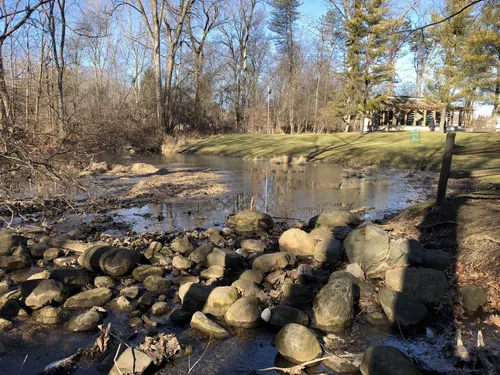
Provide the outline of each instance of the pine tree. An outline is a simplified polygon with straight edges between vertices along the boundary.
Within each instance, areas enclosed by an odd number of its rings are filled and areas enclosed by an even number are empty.
[[[287,95],[289,95],[289,115],[290,133],[294,132],[295,83],[297,71],[297,63],[298,47],[295,41],[295,36],[294,31],[300,15],[298,8],[301,4],[299,0],[271,0],[270,4],[273,9],[271,13],[271,19],[269,29],[276,34],[275,41],[278,52],[283,56],[286,61],[288,73],[288,77],[286,77],[287,87]]]

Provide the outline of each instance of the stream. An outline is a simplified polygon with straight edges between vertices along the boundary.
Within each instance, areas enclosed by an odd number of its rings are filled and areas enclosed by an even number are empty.
[[[166,203],[151,203],[112,210],[105,214],[112,216],[115,223],[120,223],[137,233],[166,231],[170,232],[223,225],[228,215],[250,208],[252,201],[256,209],[266,212],[276,219],[293,223],[307,220],[318,213],[337,207],[357,208],[367,206],[374,207],[363,214],[367,220],[381,220],[411,205],[429,198],[430,187],[436,180],[435,174],[420,172],[416,177],[408,170],[388,170],[354,169],[332,164],[278,165],[267,162],[224,157],[188,155],[176,155],[158,157],[144,156],[118,161],[122,163],[142,162],[152,164],[160,168],[198,168],[222,172],[224,182],[228,187],[229,193],[196,201],[191,200]],[[79,347],[91,346],[98,335],[94,333],[68,333],[63,327],[49,328],[27,321],[7,334],[0,332],[0,374],[36,374],[49,364],[73,354]],[[190,374],[248,374],[253,370],[274,366],[277,350],[271,345],[276,334],[261,328],[252,330],[235,330],[229,339],[219,342],[212,342],[204,357]],[[420,359],[426,368],[443,372],[451,370],[453,362],[442,355],[449,343],[443,333],[432,329],[410,338],[380,327],[357,325],[353,329],[338,336],[339,340],[354,341],[362,348],[369,345],[384,344],[395,346],[404,352]],[[191,335],[189,327],[179,328],[169,322],[155,330],[175,333],[181,343],[193,345],[194,353],[191,359],[183,358],[162,370],[160,374],[187,374],[189,362],[192,366],[205,350],[208,340]],[[85,222],[89,223],[102,214],[90,213],[84,216],[68,215],[60,222],[54,220],[56,232],[65,233]],[[128,315],[109,311],[105,324],[112,323],[114,333],[128,335],[124,324]],[[98,374],[95,363],[78,369],[76,375]],[[310,373],[330,372],[322,365],[312,368]],[[123,235],[123,230],[110,228],[107,232],[112,235]],[[144,339],[144,333],[140,333],[129,342],[138,343]],[[167,302],[172,307],[176,306],[170,297]],[[30,273],[37,271],[34,266]],[[270,370],[267,374],[277,373]],[[165,219],[158,220],[159,215]]]

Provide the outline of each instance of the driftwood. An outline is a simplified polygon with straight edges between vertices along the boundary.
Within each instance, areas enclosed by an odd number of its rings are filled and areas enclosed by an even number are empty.
[[[46,243],[51,246],[64,249],[73,251],[78,253],[82,253],[84,252],[89,248],[95,245],[94,243],[86,243],[79,241],[70,240],[54,237],[55,238],[50,238]]]

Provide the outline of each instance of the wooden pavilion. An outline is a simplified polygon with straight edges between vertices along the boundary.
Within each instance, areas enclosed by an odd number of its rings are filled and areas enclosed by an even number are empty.
[[[387,132],[390,128],[397,129],[406,128],[407,126],[420,127],[440,126],[443,114],[444,114],[444,125],[449,126],[454,125],[455,116],[459,116],[457,126],[468,127],[472,126],[473,112],[473,108],[463,107],[449,107],[445,109],[445,105],[441,103],[420,97],[398,96],[388,96],[381,102],[379,110],[373,112],[372,119],[372,125],[374,130],[385,128]]]

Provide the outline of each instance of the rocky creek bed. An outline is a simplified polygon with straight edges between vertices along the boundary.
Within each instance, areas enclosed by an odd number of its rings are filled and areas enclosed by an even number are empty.
[[[45,374],[146,374],[150,373],[169,374],[329,373],[396,374],[495,374],[498,362],[498,332],[484,321],[494,310],[486,288],[465,284],[457,291],[454,287],[454,257],[448,252],[394,234],[394,227],[372,224],[344,208],[321,213],[305,223],[280,222],[257,210],[242,211],[230,217],[224,226],[176,233],[159,232],[117,236],[93,235],[75,229],[64,236],[30,233],[18,234],[0,231],[0,373]],[[457,304],[465,312],[459,317],[453,314]]]

